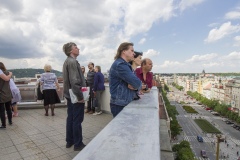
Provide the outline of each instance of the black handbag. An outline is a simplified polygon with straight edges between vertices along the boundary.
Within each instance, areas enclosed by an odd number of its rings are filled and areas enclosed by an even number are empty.
[[[98,101],[96,97],[94,97],[93,100],[93,106],[94,108],[98,107]]]
[[[41,87],[40,83],[40,81],[37,88],[37,100],[43,100],[44,98],[43,93],[41,91],[40,85]]]

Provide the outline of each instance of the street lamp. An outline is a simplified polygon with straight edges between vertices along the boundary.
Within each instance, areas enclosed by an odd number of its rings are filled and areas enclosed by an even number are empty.
[[[217,145],[216,156],[216,160],[219,160],[219,146],[221,135],[220,134],[216,134],[217,140]]]

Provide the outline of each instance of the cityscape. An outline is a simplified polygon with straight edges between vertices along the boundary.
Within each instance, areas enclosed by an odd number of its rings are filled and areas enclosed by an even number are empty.
[[[176,107],[177,113],[176,118],[180,126],[181,130],[175,137],[173,131],[171,143],[173,147],[172,149],[176,151],[176,145],[180,145],[185,141],[189,142],[190,147],[196,159],[208,159],[212,160],[217,159],[227,159],[231,160],[239,158],[240,144],[240,115],[239,111],[240,107],[239,104],[240,94],[239,90],[240,84],[239,77],[229,76],[224,77],[206,73],[203,69],[202,73],[188,76],[180,76],[176,74],[172,74],[171,76],[162,75],[160,74],[158,78],[160,79],[162,84],[167,91],[167,98],[172,106]],[[175,156],[179,157],[181,153],[177,153]]]

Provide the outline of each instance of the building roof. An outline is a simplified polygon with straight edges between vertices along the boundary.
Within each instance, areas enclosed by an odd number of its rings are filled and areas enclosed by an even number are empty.
[[[210,90],[212,86],[211,83],[209,83],[202,89],[206,90]]]

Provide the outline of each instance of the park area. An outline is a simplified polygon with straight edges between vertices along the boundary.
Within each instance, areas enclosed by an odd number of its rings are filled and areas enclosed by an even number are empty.
[[[190,106],[183,106],[183,108],[187,113],[198,114],[198,113],[195,109]]]
[[[196,119],[194,120],[197,125],[201,128],[203,132],[208,133],[217,133],[217,134],[221,133],[219,130],[206,120],[204,119]]]

